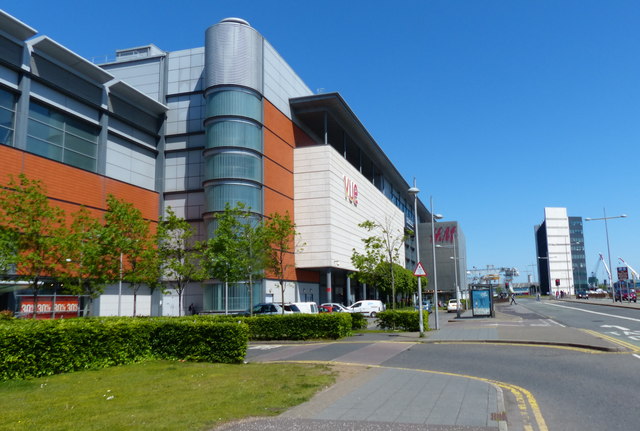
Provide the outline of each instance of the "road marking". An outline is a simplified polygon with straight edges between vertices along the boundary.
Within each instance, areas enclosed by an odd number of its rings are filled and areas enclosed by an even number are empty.
[[[253,346],[249,346],[248,349],[257,350],[269,350],[277,348],[282,347],[282,345],[251,345]]]
[[[623,327],[614,325],[601,325],[602,328],[616,328],[622,331],[628,331],[631,329]]]
[[[556,304],[548,304],[546,305],[552,306],[570,309],[587,313],[595,314],[605,316],[612,317],[620,319],[633,321],[636,322],[640,322],[640,319],[633,318],[624,316],[619,316],[605,313],[588,310],[572,307]]]
[[[633,354],[633,356],[639,359],[640,359],[640,355],[636,354]]]
[[[565,327],[567,326],[562,324],[558,322],[557,322],[552,319],[547,319],[548,321],[549,322],[561,327]]]
[[[624,347],[634,352],[640,352],[639,347],[635,345],[611,336],[604,333],[586,329],[579,329],[582,331],[590,334],[596,337],[601,337],[613,343]]]

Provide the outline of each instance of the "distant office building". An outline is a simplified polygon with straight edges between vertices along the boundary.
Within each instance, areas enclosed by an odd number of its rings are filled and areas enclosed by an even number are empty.
[[[435,249],[437,280],[439,299],[443,301],[447,299],[455,298],[457,284],[461,297],[466,297],[468,289],[466,255],[466,243],[464,234],[458,222],[437,222],[434,227],[434,238],[432,238],[431,223],[421,223],[419,230],[421,260],[430,280],[434,272],[433,263],[433,243],[435,240]],[[435,283],[430,283],[427,289],[427,294],[433,294]]]
[[[584,238],[583,223],[582,217],[573,217],[569,216],[569,223],[571,251],[574,285],[575,291],[588,290],[589,287],[587,271]]]
[[[582,260],[578,265],[585,267],[584,260],[584,239],[582,233],[582,224],[580,218],[572,218],[574,222],[572,225],[576,233],[572,234],[570,227],[570,219],[567,215],[566,208],[544,208],[544,220],[542,224],[535,227],[536,251],[539,281],[542,294],[549,294],[554,295],[558,292],[574,295],[576,287],[574,277],[574,262],[572,256],[572,248],[575,240],[576,256],[581,249]],[[586,283],[586,267],[583,281]]]

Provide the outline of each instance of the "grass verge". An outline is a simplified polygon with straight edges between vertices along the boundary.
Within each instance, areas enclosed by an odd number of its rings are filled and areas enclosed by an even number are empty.
[[[86,371],[20,381],[0,382],[0,430],[74,430],[78,431],[91,430],[208,430],[224,422],[252,416],[273,416],[307,400],[319,390],[333,383],[336,376],[328,366],[300,364],[254,364],[232,365],[170,361],[151,361],[142,363],[91,371]]]

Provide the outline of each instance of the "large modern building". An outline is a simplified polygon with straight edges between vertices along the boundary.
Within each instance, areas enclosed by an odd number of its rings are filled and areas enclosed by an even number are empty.
[[[572,296],[577,291],[588,289],[582,217],[568,217],[566,208],[544,208],[545,217],[543,223],[535,227],[536,249],[536,254],[538,262],[538,274],[542,294],[548,294],[555,295],[558,291]]]
[[[227,18],[205,30],[204,46],[170,53],[152,45],[117,50],[113,60],[97,66],[0,10],[0,145],[0,183],[6,183],[8,174],[24,173],[44,181],[51,199],[67,209],[84,205],[99,213],[105,211],[108,193],[135,203],[149,220],[157,221],[167,206],[196,226],[199,240],[211,236],[213,215],[241,201],[259,216],[288,212],[293,216],[302,246],[292,257],[292,270],[286,276],[285,301],[347,302],[376,296],[375,292],[347,277],[355,269],[350,261],[354,249],[362,252],[364,232],[357,224],[373,219],[401,237],[414,229],[413,197],[408,193],[409,186],[339,93],[314,94],[269,43],[243,19]],[[198,311],[220,312],[225,308],[225,288],[216,279],[187,288],[184,304],[193,304]],[[177,314],[177,297],[156,292],[138,295],[138,314]],[[111,315],[120,307],[123,314],[131,314],[131,298],[112,286],[94,302],[94,314]],[[277,280],[267,279],[255,286],[254,302],[282,300]],[[246,310],[250,305],[247,289],[242,285],[229,288],[229,310]],[[415,243],[410,236],[401,252],[400,260],[413,270],[416,262]],[[458,271],[464,274],[464,236],[454,235],[459,252]],[[426,208],[419,200],[417,217],[421,225],[431,219]],[[20,303],[14,288],[14,302]]]

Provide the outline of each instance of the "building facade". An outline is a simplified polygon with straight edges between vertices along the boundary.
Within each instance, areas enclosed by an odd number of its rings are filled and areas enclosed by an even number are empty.
[[[115,194],[145,207],[145,217],[156,222],[168,206],[196,227],[198,240],[213,236],[215,214],[224,210],[227,204],[242,203],[259,217],[288,212],[294,219],[300,245],[291,257],[291,270],[286,276],[285,298],[281,298],[279,282],[268,278],[255,285],[254,301],[333,301],[347,304],[376,295],[347,276],[355,270],[350,260],[354,249],[363,252],[362,238],[368,235],[358,224],[371,219],[401,236],[414,229],[413,199],[406,182],[339,93],[314,94],[269,43],[243,19],[227,18],[205,30],[205,46],[168,53],[154,45],[117,50],[114,60],[94,65],[53,41],[10,16],[1,13],[0,101],[3,116],[0,125],[0,156],[14,158],[0,167],[3,182],[8,173],[30,172],[28,163],[46,165],[46,169],[32,169],[34,176],[54,185],[48,188],[52,198],[83,205],[103,211],[107,191],[115,190]],[[251,305],[245,285],[225,287],[220,280],[189,286],[183,304],[194,305],[197,311],[220,312],[228,302],[230,311],[246,310]],[[177,314],[175,294],[147,298],[142,314]],[[416,261],[415,244],[410,236],[400,251],[400,261],[413,270]],[[114,314],[114,291],[109,290],[97,300],[95,314]],[[421,223],[431,219],[426,207],[418,201],[418,219]],[[66,178],[87,177],[69,187]]]
[[[563,292],[571,296],[575,293],[574,264],[572,257],[572,238],[569,219],[566,208],[555,208],[549,207],[544,209],[544,220],[542,224],[535,227],[536,253],[538,264],[538,274],[540,282],[540,293],[553,295]],[[584,248],[584,242],[582,238],[582,248]],[[574,235],[576,242],[578,237]]]

